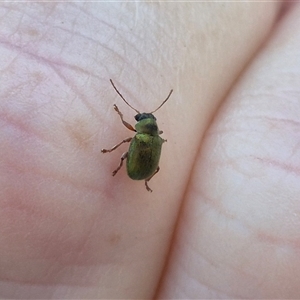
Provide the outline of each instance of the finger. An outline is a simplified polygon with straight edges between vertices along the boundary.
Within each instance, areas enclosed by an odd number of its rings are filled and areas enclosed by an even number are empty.
[[[163,145],[160,163],[160,171],[149,183],[152,193],[147,192],[143,182],[129,180],[124,168],[113,179],[109,175],[120,159],[115,152],[101,161],[103,168],[103,177],[100,184],[103,189],[102,202],[107,203],[118,201],[118,208],[104,211],[122,224],[122,229],[116,224],[109,230],[122,232],[122,249],[131,249],[126,255],[127,259],[122,268],[130,275],[127,279],[134,286],[138,286],[139,294],[145,298],[151,297],[159,280],[174,232],[178,214],[190,177],[190,173],[194,166],[194,160],[200,145],[203,133],[220,103],[237,77],[266,38],[275,19],[278,6],[277,4],[261,5],[224,5],[213,5],[200,3],[190,6],[185,3],[177,4],[172,3],[160,6],[160,10],[150,10],[163,25],[164,31],[158,31],[158,36],[153,37],[153,33],[157,32],[156,27],[135,27],[135,34],[144,36],[146,41],[158,40],[162,43],[153,44],[151,49],[147,48],[148,43],[135,43],[141,54],[138,58],[133,50],[128,52],[125,59],[135,64],[116,64],[123,76],[114,81],[121,93],[134,108],[140,111],[151,111],[157,107],[166,96],[170,88],[175,90],[165,105],[155,113],[159,128],[165,133],[161,136],[169,141]],[[111,98],[115,98],[127,121],[135,112],[124,104],[118,95],[112,90],[103,108],[105,134],[102,141],[112,145],[128,136],[126,129],[121,126],[116,115],[116,122],[112,122],[112,116],[107,114]],[[136,64],[147,65],[142,69],[132,70]],[[139,234],[136,242],[132,240],[132,236],[136,236],[137,227]],[[161,58],[148,61],[149,57],[159,57]],[[138,242],[139,248],[131,247]],[[132,35],[123,35],[130,40]],[[130,215],[130,224],[126,219]],[[122,149],[119,155],[126,150]],[[182,18],[182,23],[177,21]],[[124,289],[119,288],[124,294]]]
[[[300,47],[300,35],[299,31],[300,9],[299,5],[287,13],[270,40],[251,64],[221,109],[213,124],[206,135],[202,151],[198,158],[188,191],[183,213],[180,218],[179,228],[159,296],[167,299],[186,298],[282,298],[299,298],[299,275],[300,271],[299,254],[300,223],[299,204],[299,190],[300,158],[299,145],[300,107],[299,103],[300,69],[299,51]]]

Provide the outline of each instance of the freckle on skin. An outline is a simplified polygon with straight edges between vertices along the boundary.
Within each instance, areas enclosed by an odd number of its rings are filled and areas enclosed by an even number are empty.
[[[66,124],[66,130],[68,134],[74,142],[79,149],[87,149],[89,148],[91,144],[90,139],[91,133],[89,129],[88,123],[84,120],[79,118],[72,121],[71,124]]]

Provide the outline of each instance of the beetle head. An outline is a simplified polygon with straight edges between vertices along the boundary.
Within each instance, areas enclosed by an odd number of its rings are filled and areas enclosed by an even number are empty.
[[[138,122],[144,119],[152,119],[156,120],[155,116],[151,113],[139,113],[135,116],[135,120]]]

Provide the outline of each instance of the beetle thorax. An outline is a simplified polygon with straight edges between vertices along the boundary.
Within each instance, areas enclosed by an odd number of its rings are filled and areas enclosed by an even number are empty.
[[[156,121],[156,119],[153,114],[149,113],[143,113],[141,114],[137,114],[135,117],[137,123],[135,126],[136,131],[139,133],[143,133],[153,135],[158,135],[158,127]]]

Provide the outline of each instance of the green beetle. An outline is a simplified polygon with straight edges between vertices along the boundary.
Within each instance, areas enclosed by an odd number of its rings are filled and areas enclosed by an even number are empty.
[[[127,159],[126,164],[128,176],[134,180],[145,180],[145,184],[147,191],[153,192],[148,185],[148,183],[153,176],[159,171],[159,163],[162,145],[166,140],[162,139],[159,135],[163,133],[163,131],[159,131],[154,113],[165,104],[172,94],[173,90],[172,89],[167,97],[157,109],[149,113],[141,113],[129,104],[115,86],[111,78],[110,81],[113,87],[118,94],[128,106],[137,112],[135,119],[137,121],[135,128],[123,119],[123,115],[114,103],[114,109],[119,115],[124,126],[133,131],[136,132],[136,136],[125,139],[121,142],[110,149],[102,149],[101,152],[104,153],[112,152],[125,142],[130,142],[129,150],[122,155],[120,163],[117,169],[113,171],[112,175],[115,176],[122,166],[125,159]]]

